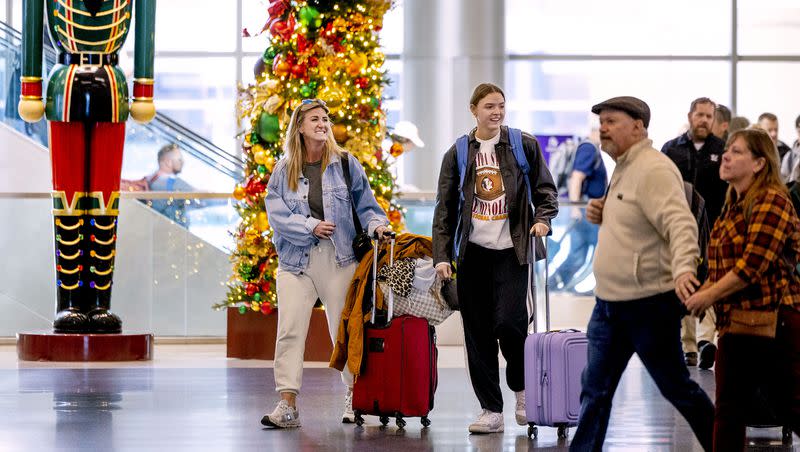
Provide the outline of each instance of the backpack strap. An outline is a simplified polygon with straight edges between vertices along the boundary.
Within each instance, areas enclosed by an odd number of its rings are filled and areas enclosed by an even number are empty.
[[[457,215],[457,220],[454,238],[454,253],[456,258],[458,257],[461,239],[461,213],[465,201],[465,197],[463,191],[468,155],[468,146],[469,138],[466,134],[459,137],[456,141],[456,156],[459,175],[459,199]]]
[[[459,175],[460,178],[459,183],[459,190],[463,190],[468,154],[468,142],[469,140],[467,135],[462,135],[457,139],[456,144],[456,153]],[[461,200],[463,201],[463,194],[462,192]]]
[[[596,170],[595,171],[599,169],[602,163],[602,157],[601,152],[598,146],[596,146],[592,143],[591,143],[593,147],[595,150],[595,160],[593,166],[593,170]]]
[[[528,196],[528,200],[532,205],[532,191],[529,178],[530,168],[527,158],[525,154],[522,139],[522,130],[514,128],[509,128],[508,131],[513,153],[517,162],[518,166],[523,174]]]
[[[348,196],[350,200],[351,212],[357,235],[362,231],[361,223],[355,209],[354,201],[352,191],[352,183],[350,171],[349,154],[348,152],[342,152],[341,161],[342,170],[348,192]]]

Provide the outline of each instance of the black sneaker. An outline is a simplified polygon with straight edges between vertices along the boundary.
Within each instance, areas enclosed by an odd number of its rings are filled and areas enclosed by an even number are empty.
[[[687,352],[689,353],[685,353],[685,362],[688,367],[690,367],[697,366],[698,362],[698,357],[696,352]]]
[[[700,349],[699,355],[699,359],[698,368],[707,370],[714,366],[717,347],[713,343],[707,342]]]

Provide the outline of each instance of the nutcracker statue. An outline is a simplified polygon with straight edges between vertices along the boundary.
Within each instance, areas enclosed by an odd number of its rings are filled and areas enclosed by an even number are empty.
[[[27,122],[37,122],[44,116],[48,119],[52,169],[57,305],[54,329],[57,333],[121,333],[121,319],[109,310],[116,250],[119,191],[127,115],[140,122],[148,122],[154,117],[153,84],[155,0],[24,0],[23,61],[19,114]],[[135,63],[132,100],[129,107],[128,86],[124,75],[117,65],[119,52],[125,40],[135,13]],[[42,100],[42,32],[45,15],[52,41],[59,53],[58,62],[49,75],[44,104]]]

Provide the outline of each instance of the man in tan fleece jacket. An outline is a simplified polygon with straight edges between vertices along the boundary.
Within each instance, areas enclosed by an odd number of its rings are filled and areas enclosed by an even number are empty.
[[[579,424],[570,448],[575,451],[600,451],[606,434],[613,396],[621,376],[633,353],[637,354],[662,393],[686,419],[704,449],[711,451],[714,408],[706,393],[691,379],[684,362],[680,339],[680,321],[685,312],[681,301],[689,297],[697,287],[696,271],[699,254],[697,242],[697,226],[685,198],[682,179],[676,166],[664,155],[652,147],[652,141],[646,137],[651,112],[645,102],[633,97],[616,97],[596,105],[591,110],[600,116],[601,148],[617,162],[605,199],[590,200],[586,215],[589,221],[600,225],[594,265],[596,303],[588,327],[588,363],[582,377],[581,410]]]

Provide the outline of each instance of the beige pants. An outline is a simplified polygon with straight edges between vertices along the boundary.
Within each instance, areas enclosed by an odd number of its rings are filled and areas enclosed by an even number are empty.
[[[356,267],[356,262],[340,268],[336,264],[334,246],[330,240],[320,240],[319,245],[311,248],[308,267],[302,274],[294,274],[279,269],[276,273],[278,305],[278,327],[274,366],[274,375],[277,393],[289,392],[299,394],[302,379],[305,344],[313,307],[318,297],[325,306],[329,333],[334,344],[335,342],[347,291]],[[353,377],[346,367],[341,377],[345,385],[352,386]]]
[[[684,353],[698,352],[697,342],[703,341],[707,341],[711,343],[716,343],[715,339],[716,327],[716,315],[713,306],[708,308],[702,321],[697,317],[689,315],[684,316],[682,320],[681,339]]]

